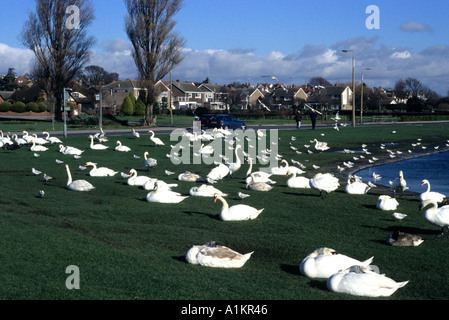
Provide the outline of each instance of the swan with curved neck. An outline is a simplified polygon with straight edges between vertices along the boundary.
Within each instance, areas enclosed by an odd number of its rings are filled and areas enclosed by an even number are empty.
[[[236,161],[232,163],[228,163],[227,165],[229,169],[229,173],[232,178],[233,174],[241,168],[241,160],[239,156],[238,152],[242,147],[239,143],[234,150],[236,158]]]
[[[131,149],[129,147],[122,145],[121,141],[117,141],[116,143],[117,145],[115,149],[116,151],[123,152],[129,152]]]
[[[427,185],[427,190],[419,195],[419,200],[422,201],[426,200],[431,199],[435,200],[437,203],[441,203],[446,197],[445,195],[441,193],[435,192],[430,191],[431,187],[430,188],[430,183],[427,179],[423,179],[421,183],[421,187],[425,185]]]
[[[220,219],[224,221],[230,221],[251,220],[257,218],[264,209],[257,209],[248,205],[243,204],[239,204],[229,207],[228,202],[221,196],[215,193],[214,200],[215,203],[218,200],[222,202],[222,208],[219,215]]]
[[[69,165],[67,164],[65,165],[66,169],[68,178],[67,181],[67,186],[66,184],[67,189],[74,191],[89,191],[93,189],[95,188],[92,184],[85,180],[79,179],[81,180],[72,180],[71,171],[70,173]]]
[[[165,145],[160,138],[155,137],[155,133],[151,130],[147,131],[151,134],[150,140],[154,142],[156,146],[157,145]]]
[[[91,140],[90,147],[91,149],[96,150],[104,150],[109,148],[110,147],[102,144],[94,144],[94,137],[91,135],[90,135],[87,137]]]
[[[303,176],[296,176],[297,174],[296,172],[288,170],[286,175],[288,176],[292,175],[292,177],[288,178],[287,182],[286,183],[287,187],[292,188],[299,188],[310,189],[310,179]]]
[[[94,163],[92,162],[88,162],[83,166],[85,167],[89,166],[94,167],[90,170],[89,175],[91,176],[102,177],[113,176],[119,172],[117,171],[115,171],[106,167],[96,167],[98,166]]]
[[[253,163],[252,162],[252,158],[248,156],[247,158],[249,163],[249,167],[247,172],[246,175],[246,182],[247,184],[254,180],[255,181],[265,181],[270,178],[272,174],[268,172],[262,171],[258,171],[252,172]],[[253,176],[253,178],[251,178],[251,173]]]
[[[45,131],[41,134],[46,135],[46,140],[53,144],[54,143],[62,143],[62,142],[59,138],[55,137],[50,137],[50,136],[49,132]]]
[[[444,236],[444,229],[445,227],[449,229],[449,205],[445,205],[438,208],[438,204],[435,200],[429,199],[421,202],[418,209],[422,210],[430,205],[430,207],[424,211],[424,218],[429,222],[434,225],[441,227],[441,236]]]

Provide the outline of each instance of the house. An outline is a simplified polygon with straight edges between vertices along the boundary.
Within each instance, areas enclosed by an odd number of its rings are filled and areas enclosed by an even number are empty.
[[[311,95],[308,101],[318,103],[330,111],[352,111],[352,90],[347,86],[328,86],[320,89],[316,92]]]
[[[14,92],[15,91],[0,91],[0,103],[3,103],[5,101],[9,101],[11,96]]]
[[[109,109],[114,111],[114,113],[118,112],[120,109],[126,96],[127,96],[132,92],[136,99],[138,98],[141,92],[146,91],[143,81],[139,80],[126,80],[122,81],[115,81],[109,84],[102,87],[101,88],[102,107]]]
[[[279,86],[274,91],[269,94],[269,98],[272,106],[276,106],[279,109],[292,109],[294,105],[298,105],[300,100],[306,101],[308,97],[307,93],[301,88],[289,87]]]
[[[31,87],[18,90],[13,93],[10,97],[11,100],[16,101],[20,101],[26,104],[26,103],[30,102],[34,102],[39,98],[47,99],[47,95],[42,84],[41,83],[37,83],[31,86]]]
[[[244,88],[246,89],[241,89],[241,90],[238,95],[238,99],[237,100],[236,105],[240,106],[241,109],[245,109],[245,111],[248,107],[253,108],[257,108],[261,107],[261,104],[259,100],[264,98],[264,94],[257,88]]]
[[[194,110],[197,108],[202,106],[203,102],[203,95],[205,95],[204,90],[197,87],[194,83],[190,82],[184,82],[176,81],[172,83],[172,97],[173,105],[175,109],[190,109]]]
[[[203,106],[211,110],[228,110],[229,106],[230,96],[224,86],[216,84],[202,83],[198,87],[204,91],[203,100]]]

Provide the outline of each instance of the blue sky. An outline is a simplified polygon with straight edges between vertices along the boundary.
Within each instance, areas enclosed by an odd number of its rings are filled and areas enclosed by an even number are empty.
[[[176,30],[186,41],[184,61],[173,71],[173,78],[199,82],[209,77],[212,82],[224,84],[235,81],[255,83],[271,81],[261,75],[273,75],[286,84],[305,84],[311,77],[321,76],[332,82],[350,82],[352,77],[351,61],[352,53],[341,53],[342,49],[354,49],[356,64],[356,80],[360,81],[362,68],[369,67],[373,69],[364,72],[364,79],[368,86],[392,87],[398,78],[414,77],[439,94],[446,95],[449,89],[449,51],[447,14],[449,10],[449,0],[325,0],[315,1],[293,0],[272,1],[266,0],[184,0],[183,8],[176,17]],[[130,53],[130,45],[124,30],[125,7],[122,0],[94,0],[96,20],[88,30],[97,40],[91,64],[97,64],[112,72],[118,72],[123,79],[138,77]],[[32,55],[17,39],[27,17],[27,12],[35,7],[35,0],[22,0],[14,1],[0,0],[0,73],[6,72],[9,67],[14,67],[19,74],[28,72]],[[379,29],[368,29],[365,22],[372,15],[365,10],[370,4],[379,8]]]

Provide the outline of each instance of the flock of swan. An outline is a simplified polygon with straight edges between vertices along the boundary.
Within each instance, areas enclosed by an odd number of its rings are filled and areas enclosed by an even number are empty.
[[[177,187],[177,183],[170,183],[144,175],[139,175],[134,168],[127,173],[121,172],[121,176],[126,179],[128,185],[136,186],[148,191],[146,198],[148,202],[171,204],[179,203],[190,197],[209,197],[221,203],[219,218],[224,221],[240,221],[256,219],[265,209],[257,208],[241,203],[232,205],[225,199],[228,195],[213,185],[227,177],[234,178],[236,172],[242,168],[243,160],[239,153],[248,161],[249,167],[244,179],[247,190],[267,192],[276,187],[276,181],[272,179],[275,175],[287,177],[286,186],[291,188],[316,190],[323,197],[340,188],[340,181],[334,174],[318,172],[311,179],[304,176],[306,167],[300,163],[292,161],[297,166],[291,165],[279,155],[280,165],[253,172],[253,159],[243,149],[240,143],[235,146],[235,162],[217,163],[205,178],[188,171],[176,175],[179,181],[197,182],[201,184],[191,187],[188,195],[184,195],[171,189]],[[377,272],[370,267],[374,257],[362,261],[343,255],[330,248],[323,247],[315,250],[302,261],[299,266],[300,273],[309,278],[327,279],[327,288],[331,291],[369,297],[388,296],[407,284],[409,281],[397,282]],[[240,268],[249,260],[253,252],[242,254],[215,242],[209,242],[202,245],[195,245],[190,248],[185,256],[187,262],[204,266],[224,268]],[[430,181],[422,180],[422,186],[427,185],[427,190],[419,196],[420,208],[426,208],[424,216],[429,222],[442,228],[444,234],[444,228],[449,226],[449,205],[438,207],[447,196],[430,191]],[[46,138],[39,138],[35,135],[30,137],[25,130],[22,138],[15,137],[16,143],[31,144],[30,150],[36,154],[49,150],[46,144],[58,144],[60,154],[81,157],[84,150],[71,146],[64,146],[61,141],[45,132]],[[397,193],[408,189],[402,170],[397,177],[389,186],[396,196],[380,195],[376,207],[381,210],[396,210],[399,204],[396,198]],[[347,194],[366,195],[370,189],[376,186],[370,182],[365,183],[354,174],[349,173],[344,190]],[[399,232],[387,236],[387,243],[394,246],[418,246],[424,241],[419,237]],[[95,187],[84,179],[73,180],[69,165],[65,164],[67,179],[66,188],[73,191],[92,191]],[[88,175],[92,177],[113,177],[120,171],[104,167],[98,167],[96,163],[87,160],[83,168],[92,167]],[[108,141],[103,132],[89,136],[91,149],[100,151],[110,149],[104,143]],[[149,153],[145,152],[143,166],[147,171],[158,166],[158,159],[148,158]],[[329,150],[328,144],[315,139],[310,142],[315,144],[315,150],[321,152]],[[164,142],[150,130],[150,139],[155,147],[165,146]],[[118,139],[114,150],[120,152],[130,152],[131,148],[123,145]],[[215,151],[202,143],[199,153],[208,155]],[[345,162],[343,167],[338,167],[339,172],[352,167],[351,163]],[[238,196],[243,200],[251,195],[239,191]],[[406,215],[395,212],[395,217],[402,220]],[[133,130],[132,134],[136,139],[142,136]],[[32,167],[33,174],[38,175],[42,172]],[[1,132],[1,143],[8,143]],[[221,129],[221,137],[230,134]],[[40,195],[44,197],[45,192],[41,190]],[[167,171],[167,175],[176,173]],[[365,154],[370,153],[364,148]],[[290,147],[295,150],[291,142]]]

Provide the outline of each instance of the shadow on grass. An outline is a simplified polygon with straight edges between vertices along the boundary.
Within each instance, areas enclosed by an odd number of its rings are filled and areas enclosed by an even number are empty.
[[[282,271],[293,275],[297,275],[304,276],[300,273],[299,269],[299,265],[293,265],[281,264],[280,268],[281,268]]]
[[[206,216],[212,219],[219,220],[220,220],[219,215],[217,214],[213,214],[207,213],[196,211],[188,211],[186,210],[182,212],[189,215],[201,215]]]

